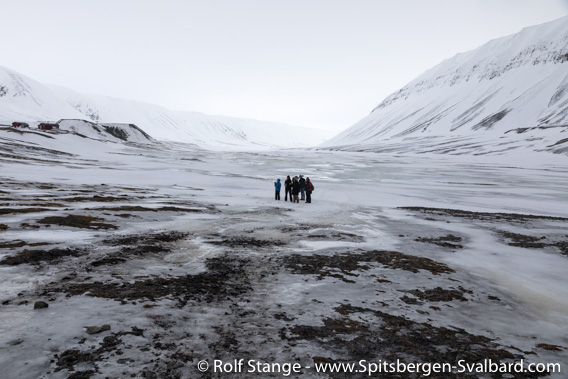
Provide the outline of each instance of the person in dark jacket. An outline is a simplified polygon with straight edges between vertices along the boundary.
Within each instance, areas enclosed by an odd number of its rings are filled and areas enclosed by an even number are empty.
[[[289,175],[288,175],[284,183],[285,185],[285,201],[288,201],[288,195],[289,193],[290,202],[294,201],[293,200],[292,195],[292,181]]]
[[[294,197],[293,200],[294,203],[299,203],[298,194],[299,196],[300,189],[300,185],[297,176],[295,176],[293,180],[292,187],[292,192]]]
[[[276,182],[274,182],[275,190],[275,200],[280,200],[280,195],[281,185],[280,178],[279,180],[278,178]]]
[[[300,188],[300,192],[301,196],[300,200],[305,200],[305,196],[306,182],[303,176],[304,175],[300,175],[299,184]]]
[[[314,188],[312,182],[311,182],[309,177],[307,178],[306,179],[306,203],[311,203],[311,194]]]

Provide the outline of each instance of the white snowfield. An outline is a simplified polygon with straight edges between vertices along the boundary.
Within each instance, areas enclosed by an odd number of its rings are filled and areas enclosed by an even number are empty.
[[[172,111],[157,105],[97,95],[85,95],[69,89],[57,86],[47,86],[14,71],[0,66],[0,124],[10,125],[15,121],[35,122],[42,121],[56,121],[62,119],[81,119],[92,122],[106,124],[132,124],[136,125],[155,139],[198,144],[211,149],[234,150],[263,150],[271,148],[314,146],[323,142],[332,135],[328,131],[279,123],[224,116],[213,116],[195,112]]]
[[[500,154],[513,150],[529,151],[542,150],[565,154],[568,148],[568,16],[548,23],[527,28],[516,34],[491,41],[475,50],[457,55],[440,63],[388,97],[366,117],[332,139],[324,143],[321,147],[348,150],[394,152],[425,152],[432,151],[451,154]]]

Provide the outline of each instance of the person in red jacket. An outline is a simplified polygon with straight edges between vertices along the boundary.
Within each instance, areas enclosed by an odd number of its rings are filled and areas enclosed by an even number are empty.
[[[309,177],[307,178],[306,179],[306,203],[311,203],[311,196],[312,192],[314,189],[313,183],[311,181]]]

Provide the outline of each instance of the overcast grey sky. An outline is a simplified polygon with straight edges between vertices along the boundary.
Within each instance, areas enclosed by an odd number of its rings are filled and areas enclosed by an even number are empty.
[[[365,116],[384,98],[444,59],[479,46],[489,40],[517,32],[522,28],[559,18],[568,14],[568,0],[191,0],[1,0],[0,64],[47,84],[56,84],[86,93],[95,93],[159,104],[173,110],[187,110],[342,130]]]

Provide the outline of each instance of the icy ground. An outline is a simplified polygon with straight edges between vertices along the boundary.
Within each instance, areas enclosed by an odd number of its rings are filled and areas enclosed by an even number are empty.
[[[568,369],[568,212],[566,182],[568,163],[555,156],[554,165],[524,159],[511,163],[460,157],[397,157],[373,154],[293,150],[264,153],[227,153],[202,151],[186,144],[127,145],[62,139],[24,142],[13,136],[3,138],[0,159],[0,366],[1,378],[118,378],[283,377],[283,373],[202,373],[196,369],[199,361],[250,359],[270,363],[301,363],[302,372],[289,377],[366,377],[366,373],[317,374],[313,363],[370,361],[443,362],[518,361],[562,364],[563,372],[549,377],[564,378]],[[293,204],[273,199],[273,180],[289,175],[309,175],[315,184],[312,204]],[[545,374],[487,375],[432,374],[436,377],[539,377]],[[423,377],[406,373],[387,376],[404,378]],[[38,300],[48,304],[48,308],[33,309]]]

